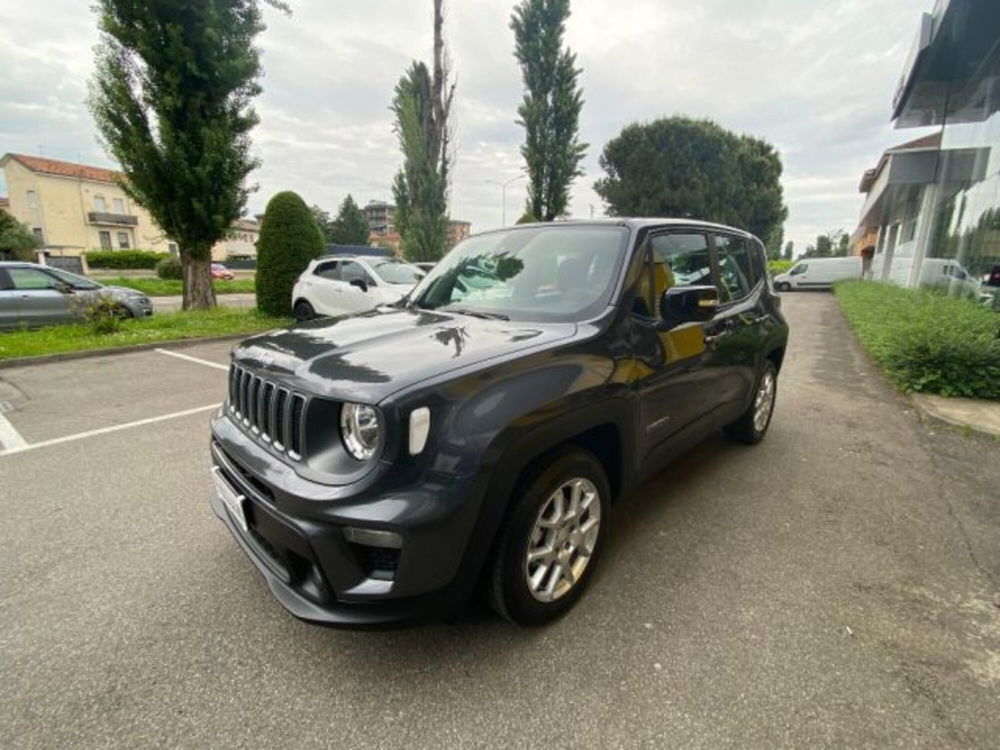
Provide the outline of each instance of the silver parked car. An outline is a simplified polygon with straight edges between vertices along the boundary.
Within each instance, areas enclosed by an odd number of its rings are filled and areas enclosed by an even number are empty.
[[[0,329],[41,326],[71,322],[79,317],[83,304],[89,296],[107,295],[117,302],[124,317],[142,318],[153,314],[152,304],[147,296],[133,289],[103,285],[92,280],[63,270],[25,262],[0,262]]]

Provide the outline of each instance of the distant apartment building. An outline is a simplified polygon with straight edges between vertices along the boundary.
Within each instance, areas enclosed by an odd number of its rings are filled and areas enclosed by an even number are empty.
[[[928,274],[922,272],[926,259],[946,259],[954,262],[935,264],[955,277],[949,282],[954,292],[968,288],[967,275],[978,278],[1000,263],[1000,44],[1000,3],[995,0],[937,0],[932,11],[921,16],[918,33],[892,104],[891,116],[896,128],[933,127],[936,132],[885,151],[876,167],[864,173],[860,188],[865,197],[858,228],[854,233],[855,251],[865,258],[868,277],[914,286],[924,284]]]
[[[391,234],[395,231],[394,221],[395,217],[395,206],[383,201],[370,201],[363,209],[364,214],[372,233],[381,237]]]
[[[450,249],[471,235],[471,222],[458,220],[449,221],[447,244],[447,249]]]
[[[118,171],[35,156],[7,153],[0,160],[7,187],[8,212],[17,220],[27,225],[40,240],[45,251],[55,255],[77,255],[92,250],[116,250],[137,249],[177,253],[177,244],[163,233],[146,210],[130,198],[119,184],[125,177]],[[230,256],[255,257],[260,223],[242,218],[235,223],[229,236],[212,248],[213,260],[224,260]]]

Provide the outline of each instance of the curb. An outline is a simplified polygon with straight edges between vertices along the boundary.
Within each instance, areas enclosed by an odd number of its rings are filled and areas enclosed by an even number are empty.
[[[949,416],[943,413],[930,404],[918,398],[919,394],[911,394],[910,400],[917,412],[922,416],[928,419],[951,426],[972,431],[989,437],[1000,438],[1000,430],[996,430],[984,425],[966,422]]]
[[[39,365],[82,359],[103,357],[134,352],[146,351],[161,348],[183,348],[200,344],[241,340],[253,335],[252,333],[244,333],[216,337],[167,340],[134,345],[77,351],[64,352],[47,355],[6,359],[0,359],[0,370]]]

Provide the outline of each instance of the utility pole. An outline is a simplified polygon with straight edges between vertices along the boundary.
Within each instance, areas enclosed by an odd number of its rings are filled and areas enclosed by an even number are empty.
[[[496,185],[501,187],[502,193],[502,227],[506,227],[506,190],[509,185],[518,180],[522,179],[526,176],[522,174],[509,179],[505,182],[501,182],[488,179],[484,182]]]

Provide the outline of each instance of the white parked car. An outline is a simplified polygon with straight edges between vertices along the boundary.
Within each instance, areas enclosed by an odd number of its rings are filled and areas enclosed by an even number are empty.
[[[317,316],[335,316],[363,312],[379,306],[396,302],[403,298],[426,273],[415,265],[390,257],[370,256],[336,256],[313,260],[297,280],[293,288],[292,297],[293,312],[297,320],[308,320]]]
[[[978,299],[981,293],[981,283],[974,277],[956,260],[944,258],[924,258],[920,267],[920,276],[917,282],[917,286],[941,289],[953,295],[966,296]],[[909,284],[915,258],[909,257],[898,257],[893,259],[888,281],[905,287]]]
[[[829,288],[838,280],[849,278],[860,278],[862,274],[862,258],[858,256],[843,257],[809,258],[801,260],[786,272],[773,277],[775,288],[779,291],[814,288],[819,289]]]

